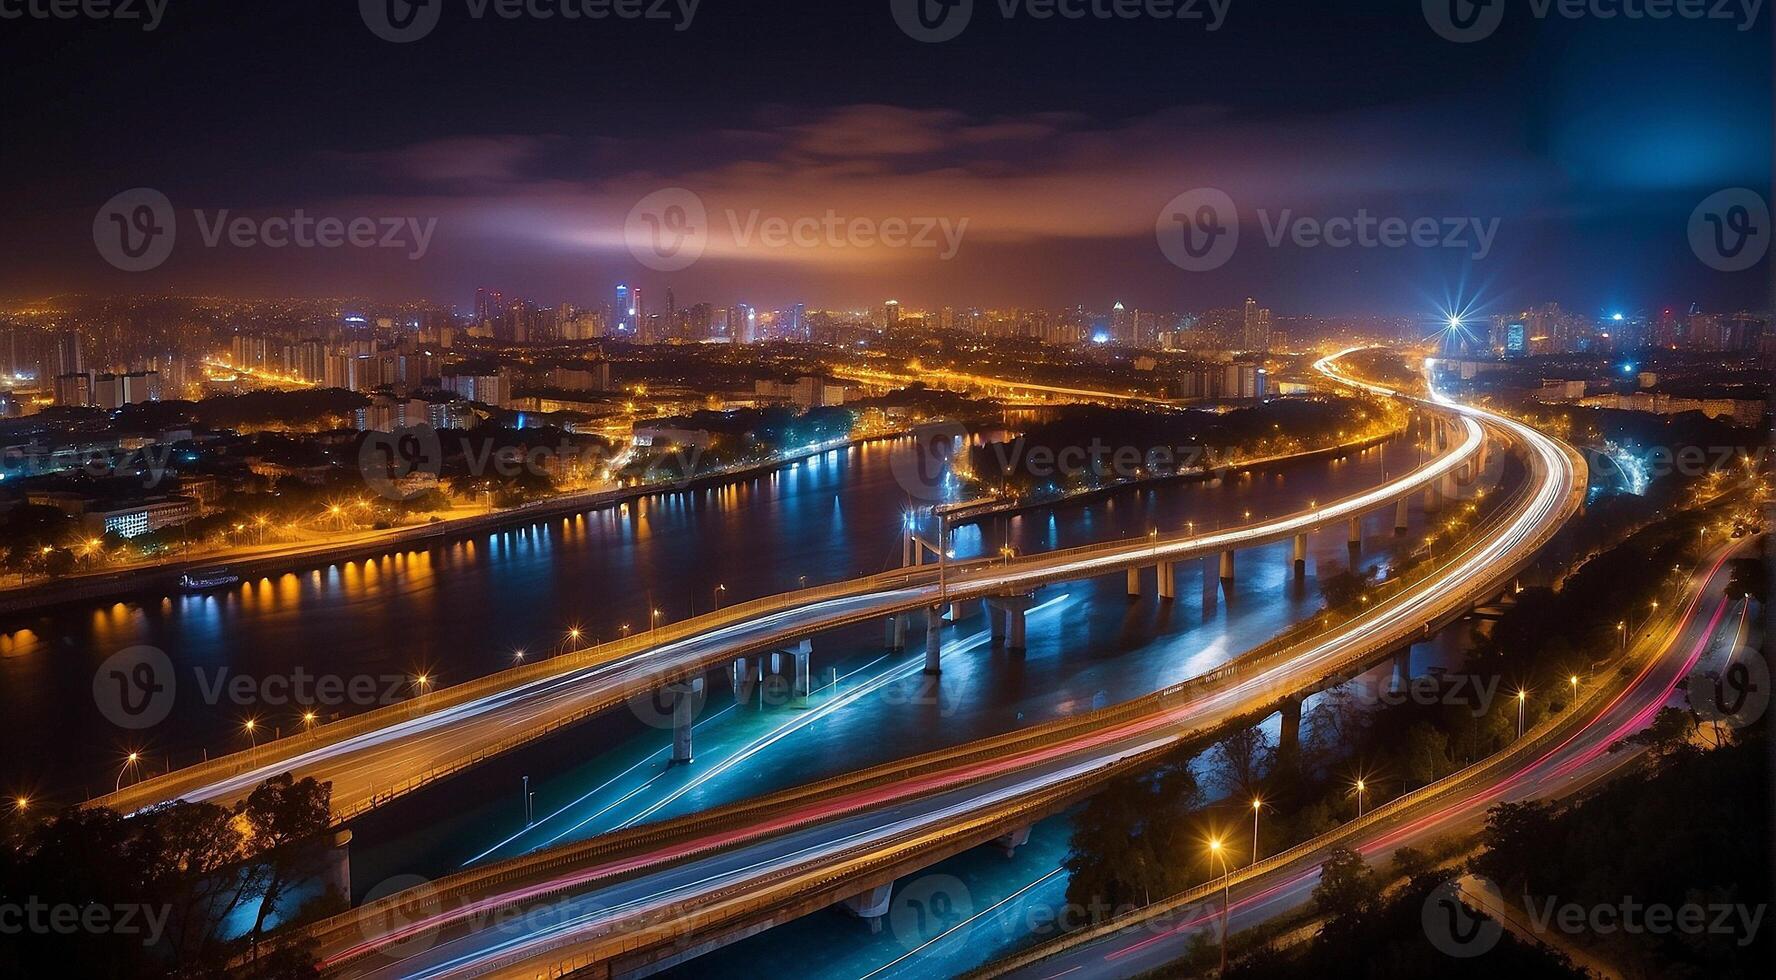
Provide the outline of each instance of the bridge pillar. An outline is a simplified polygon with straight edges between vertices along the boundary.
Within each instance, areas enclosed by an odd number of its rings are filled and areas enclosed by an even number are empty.
[[[1300,746],[1300,730],[1303,699],[1299,696],[1292,696],[1284,700],[1280,715],[1280,730],[1278,754],[1292,759],[1298,755]]]
[[[927,611],[926,658],[924,673],[928,675],[937,675],[941,673],[941,663],[942,631],[943,623],[941,606],[931,606]]]
[[[1348,543],[1353,548],[1360,548],[1363,540],[1363,531],[1361,517],[1350,517],[1349,524],[1349,530]]]
[[[902,568],[915,565],[915,548],[913,538],[910,530],[903,529],[902,543],[903,549]]]
[[[1407,498],[1403,497],[1397,501],[1395,510],[1394,531],[1396,535],[1402,535],[1406,533],[1409,527],[1409,507]]]
[[[1174,562],[1160,562],[1156,567],[1158,594],[1160,599],[1168,601],[1175,600],[1176,596],[1176,579]]]
[[[991,638],[994,644],[1003,644],[1006,638],[1007,628],[1007,611],[995,604],[991,598],[982,598],[983,606],[990,625]]]
[[[898,613],[889,616],[886,622],[886,648],[891,651],[900,651],[905,649],[908,629],[908,616],[904,613]]]
[[[729,673],[735,704],[744,705],[750,702],[754,692],[763,681],[763,662],[760,658],[743,656],[733,661],[729,668]]]
[[[1398,694],[1404,692],[1407,686],[1412,681],[1411,660],[1411,647],[1407,645],[1394,653],[1392,664],[1393,668],[1390,689],[1392,693]]]
[[[997,611],[996,622],[1001,615],[1006,625],[1005,650],[1010,651],[1021,651],[1027,648],[1026,623],[1027,612],[1035,603],[1035,593],[1017,595],[997,596],[990,599],[991,607]]]
[[[960,601],[953,601],[949,606],[947,617],[948,622],[952,624],[959,623],[963,616],[962,607]]]
[[[1219,577],[1223,582],[1233,582],[1235,573],[1234,550],[1227,550],[1222,553],[1220,558]]]
[[[1292,561],[1294,574],[1298,579],[1305,576],[1307,553],[1307,536],[1304,532],[1296,535],[1293,541],[1293,552]]]
[[[705,690],[705,680],[701,678],[694,679],[669,685],[665,689],[672,703],[673,725],[673,742],[672,763],[689,763],[693,761],[692,727]]]
[[[1440,490],[1441,480],[1437,479],[1431,482],[1425,487],[1423,509],[1426,514],[1432,514],[1442,510],[1441,488]]]
[[[994,839],[993,843],[1005,852],[1007,857],[1013,856],[1017,848],[1028,843],[1031,836],[1031,828],[1028,824]]]
[[[794,647],[771,653],[773,673],[788,673],[791,679],[790,690],[792,697],[805,698],[811,693],[811,675],[810,671],[811,649],[811,640],[802,640]]]
[[[892,882],[865,891],[843,901],[844,907],[855,916],[868,920],[873,933],[881,931],[881,920],[890,911],[892,895]]]
[[[1142,589],[1140,571],[1139,567],[1130,567],[1126,573],[1127,595],[1132,598],[1139,598],[1142,594]]]

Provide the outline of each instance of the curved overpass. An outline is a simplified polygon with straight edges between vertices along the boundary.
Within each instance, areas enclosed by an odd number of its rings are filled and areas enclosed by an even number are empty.
[[[1483,450],[1485,435],[1475,418],[1454,418],[1461,441],[1411,472],[1368,491],[1282,518],[1208,533],[1158,535],[1146,541],[1120,541],[999,561],[984,560],[951,566],[906,569],[757,600],[668,625],[657,630],[447,688],[141,782],[90,802],[128,812],[175,799],[230,801],[243,797],[263,780],[285,772],[332,782],[335,817],[344,819],[452,773],[642,695],[703,674],[747,654],[787,647],[818,632],[967,599],[1027,592],[1047,584],[1213,556],[1290,539],[1385,507],[1453,476]],[[1448,408],[1429,406],[1439,416],[1455,416]]]
[[[322,924],[313,931],[329,969],[364,976],[526,975],[589,968],[596,974],[621,975],[675,962],[845,897],[883,886],[903,874],[1027,824],[1188,738],[1273,710],[1281,699],[1333,681],[1415,639],[1504,587],[1576,510],[1583,493],[1582,467],[1569,450],[1517,423],[1475,409],[1458,408],[1470,425],[1482,421],[1518,441],[1530,461],[1528,486],[1499,513],[1497,522],[1374,608],[1319,635],[1275,649],[1261,649],[1203,677],[1136,702],[642,830],[609,836],[467,871],[422,890],[393,896]],[[546,918],[507,915],[547,908]]]

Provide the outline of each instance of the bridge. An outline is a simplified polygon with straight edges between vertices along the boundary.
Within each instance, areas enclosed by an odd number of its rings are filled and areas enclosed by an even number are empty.
[[[1411,643],[1502,591],[1580,505],[1584,487],[1582,460],[1565,447],[1510,419],[1460,407],[1464,421],[1485,425],[1514,444],[1528,461],[1528,478],[1463,545],[1398,582],[1385,597],[1356,614],[1258,648],[1213,672],[1137,701],[706,813],[472,869],[426,888],[389,897],[318,925],[313,931],[330,971],[357,976],[533,975],[585,971],[587,975],[643,975],[837,901],[868,917],[885,911],[892,881],[960,850],[990,842],[1015,848],[1022,829],[1185,740],[1202,737],[1229,723],[1250,723]],[[1121,556],[1122,568],[1153,556]]]
[[[746,658],[782,651],[806,656],[801,643],[818,632],[878,619],[888,623],[888,644],[904,644],[911,614],[923,613],[928,673],[941,672],[941,630],[946,611],[963,601],[987,600],[1010,645],[1022,634],[1027,597],[1040,586],[1127,570],[1130,593],[1139,594],[1149,568],[1160,596],[1171,597],[1178,563],[1207,558],[1218,560],[1222,578],[1234,577],[1237,550],[1293,539],[1297,562],[1305,557],[1306,536],[1329,527],[1356,529],[1364,514],[1393,509],[1397,527],[1404,499],[1423,492],[1433,502],[1448,499],[1480,470],[1487,447],[1480,421],[1446,406],[1426,405],[1440,453],[1411,472],[1368,491],[1282,518],[1203,533],[1187,530],[1028,556],[917,566],[747,602],[538,663],[523,665],[454,687],[423,691],[416,697],[151,778],[90,802],[128,812],[175,799],[237,801],[265,779],[285,772],[332,782],[334,815],[342,821],[448,775],[634,699],[662,694],[671,702],[703,696],[702,677],[719,668],[737,678],[757,675],[757,662]],[[678,758],[690,759],[689,712],[676,710]]]

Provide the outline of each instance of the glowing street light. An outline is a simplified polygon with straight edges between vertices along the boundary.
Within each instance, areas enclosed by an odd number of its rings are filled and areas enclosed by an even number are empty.
[[[1263,803],[1262,799],[1256,797],[1252,800],[1253,820],[1253,844],[1251,864],[1256,864],[1259,857],[1259,818]]]
[[[29,797],[25,795],[19,795],[14,798],[13,802],[15,811],[19,813],[23,813],[27,811],[30,805],[31,801]]]
[[[1518,710],[1518,738],[1521,739],[1524,732],[1524,724],[1527,692],[1521,689],[1517,692]]]
[[[121,782],[125,774],[139,762],[141,755],[137,752],[129,753],[123,766],[118,775],[114,788],[114,792],[120,791],[121,787]]]
[[[1366,783],[1362,778],[1358,778],[1355,782],[1355,789],[1357,801],[1357,815],[1359,819],[1363,816],[1364,795],[1366,788]]]
[[[719,612],[722,595],[726,590],[725,584],[718,584],[714,590],[714,607]]]
[[[1228,939],[1228,922],[1230,907],[1230,876],[1227,869],[1222,840],[1218,837],[1208,840],[1208,846],[1212,859],[1220,862],[1223,885],[1222,929],[1220,940],[1220,960],[1219,975],[1225,977]]]

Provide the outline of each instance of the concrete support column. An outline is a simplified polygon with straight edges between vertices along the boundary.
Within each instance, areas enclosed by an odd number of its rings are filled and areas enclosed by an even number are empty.
[[[1295,756],[1299,752],[1302,703],[1301,697],[1290,697],[1282,703],[1279,743],[1279,755]]]
[[[743,656],[733,661],[730,666],[729,673],[735,703],[741,705],[749,703],[762,680],[763,666],[762,660]]]
[[[1001,644],[1006,640],[1008,612],[998,606],[990,599],[984,599],[983,603],[990,624],[991,638],[994,643]]]
[[[903,529],[903,552],[902,567],[908,567],[914,565],[914,544],[913,537],[910,531]]]
[[[1395,512],[1394,530],[1397,536],[1406,533],[1409,527],[1409,507],[1407,498],[1402,497],[1397,501]]]
[[[1397,650],[1393,656],[1393,666],[1390,690],[1396,694],[1403,692],[1412,680],[1411,663],[1411,646]]]
[[[1138,567],[1130,567],[1126,572],[1127,594],[1132,598],[1139,598],[1142,593],[1140,570]]]
[[[907,637],[908,617],[906,613],[897,613],[889,617],[886,623],[886,648],[891,651],[900,651],[905,649]]]
[[[1007,652],[1026,650],[1026,623],[1027,611],[1035,605],[1035,594],[1026,594],[993,597],[989,602],[996,630],[1003,621],[1006,634],[1004,642]]]
[[[1305,576],[1307,552],[1307,536],[1305,532],[1296,535],[1293,542],[1293,555],[1292,562],[1295,575],[1299,578]]]
[[[1005,643],[1006,649],[1020,651],[1027,648],[1026,631],[1026,612],[1022,609],[1013,608],[1005,610],[1008,621],[1008,633]]]
[[[952,624],[960,622],[963,615],[961,603],[958,601],[953,601],[950,605],[948,611],[947,620]]]
[[[932,606],[927,611],[926,658],[924,673],[930,675],[937,675],[941,673],[941,663],[942,631],[943,623],[941,606]]]
[[[693,759],[692,728],[704,693],[705,681],[702,677],[669,685],[665,690],[672,703],[673,729],[672,763],[690,763]]]
[[[1225,582],[1232,582],[1234,578],[1235,567],[1234,550],[1228,550],[1223,552],[1220,559],[1219,578]]]
[[[870,889],[850,898],[844,900],[843,905],[852,914],[869,921],[872,932],[881,932],[881,918],[887,915],[891,907],[892,883]]]
[[[1017,848],[1028,843],[1031,835],[1031,827],[1026,825],[994,839],[993,843],[1004,851],[1008,857],[1013,856]]]
[[[1176,579],[1174,562],[1160,562],[1156,567],[1157,576],[1158,594],[1160,599],[1168,601],[1176,599]]]
[[[1440,486],[1441,482],[1438,478],[1427,484],[1424,494],[1423,510],[1427,514],[1432,514],[1441,510],[1442,504]]]

